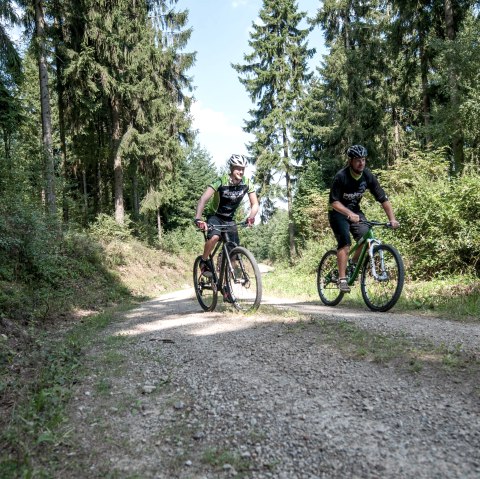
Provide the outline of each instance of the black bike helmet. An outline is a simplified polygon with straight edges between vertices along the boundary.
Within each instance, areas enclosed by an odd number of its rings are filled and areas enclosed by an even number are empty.
[[[365,158],[368,154],[367,150],[364,146],[360,145],[352,145],[354,146],[350,146],[347,150],[346,153],[349,159],[361,158]]]

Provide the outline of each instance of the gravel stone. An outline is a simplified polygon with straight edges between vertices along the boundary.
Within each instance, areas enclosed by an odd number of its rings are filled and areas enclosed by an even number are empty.
[[[317,302],[307,303],[270,299],[264,300],[284,311],[278,315],[262,312],[244,317],[219,304],[216,312],[203,313],[189,290],[148,301],[109,327],[104,336],[124,338],[118,350],[124,357],[117,371],[109,365],[102,366],[103,343],[99,341],[89,353],[90,374],[76,386],[70,406],[70,422],[77,454],[66,458],[69,462],[58,477],[90,477],[134,477],[168,479],[243,477],[250,479],[413,478],[417,479],[480,478],[480,376],[478,368],[480,325],[394,313],[373,313],[365,309],[328,308]],[[444,369],[424,358],[425,367],[415,373],[394,361],[378,362],[350,357],[335,347],[335,342],[325,338],[317,320],[332,322],[345,321],[375,332],[409,339],[413,345],[424,342],[464,351],[472,357],[472,370],[460,371]],[[102,377],[107,378],[114,394],[87,394]],[[142,393],[142,386],[154,382],[157,388],[148,394]]]

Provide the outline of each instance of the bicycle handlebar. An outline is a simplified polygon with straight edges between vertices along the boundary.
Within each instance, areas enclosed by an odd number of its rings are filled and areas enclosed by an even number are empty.
[[[233,227],[236,226],[244,227],[248,227],[249,225],[245,222],[241,222],[239,223],[232,223],[228,225],[212,225],[208,224],[207,226],[207,230],[211,230],[213,229],[218,230],[222,232],[225,232],[234,231]],[[201,231],[204,232],[204,230],[198,229],[197,228],[197,232]]]
[[[360,224],[361,223],[368,225],[370,227],[379,226],[383,226],[387,228],[392,228],[392,226],[390,222],[381,222],[373,220],[360,220]]]

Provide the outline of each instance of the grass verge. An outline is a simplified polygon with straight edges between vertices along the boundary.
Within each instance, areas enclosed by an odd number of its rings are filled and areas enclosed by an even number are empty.
[[[466,351],[459,345],[448,347],[444,344],[436,345],[426,340],[408,338],[404,333],[388,334],[382,334],[362,328],[351,322],[342,320],[333,320],[314,315],[302,315],[295,311],[280,309],[270,306],[262,306],[262,312],[284,318],[289,317],[296,317],[296,322],[288,327],[292,333],[308,328],[314,328],[317,333],[318,340],[331,345],[344,355],[355,359],[368,361],[383,365],[391,365],[408,371],[412,373],[419,373],[424,370],[432,370],[446,374],[453,374],[456,380],[460,381],[462,377],[474,377],[480,379],[480,357],[478,352]]]
[[[406,282],[403,290],[402,295],[392,311],[436,316],[459,321],[480,321],[480,279],[471,277],[464,276],[438,280],[433,280],[429,282]],[[308,301],[320,301],[316,287],[316,275],[299,273],[292,269],[278,267],[274,272],[263,275],[262,279],[264,295],[296,298]],[[342,300],[342,304],[353,307],[365,308],[358,280],[351,293]]]
[[[15,366],[21,373],[17,377],[5,374],[7,368],[2,368],[1,378],[3,417],[0,438],[0,465],[1,477],[5,479],[21,477],[52,477],[52,470],[58,462],[54,459],[61,448],[68,441],[69,429],[66,423],[65,408],[71,396],[72,387],[83,377],[85,370],[83,362],[86,350],[99,335],[114,319],[118,312],[134,307],[135,303],[113,308],[102,313],[85,319],[77,324],[65,334],[37,330],[35,335],[31,334],[30,352],[28,356],[17,360]],[[109,387],[103,383],[100,388]]]

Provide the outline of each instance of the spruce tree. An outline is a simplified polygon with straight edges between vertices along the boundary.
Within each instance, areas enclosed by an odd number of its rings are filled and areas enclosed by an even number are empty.
[[[314,50],[308,48],[307,38],[310,28],[300,28],[300,23],[305,17],[305,12],[299,12],[297,3],[293,0],[265,0],[259,14],[260,21],[253,24],[249,45],[252,49],[251,53],[244,55],[244,64],[233,65],[255,106],[250,112],[252,118],[246,121],[245,131],[254,134],[255,139],[248,147],[256,167],[256,179],[261,185],[261,195],[268,199],[274,193],[273,184],[281,179],[285,180],[285,192],[289,217],[289,249],[291,258],[295,255],[294,224],[292,209],[296,165],[291,146],[293,125],[298,104],[304,88],[311,76],[307,68],[307,61],[314,55]]]

